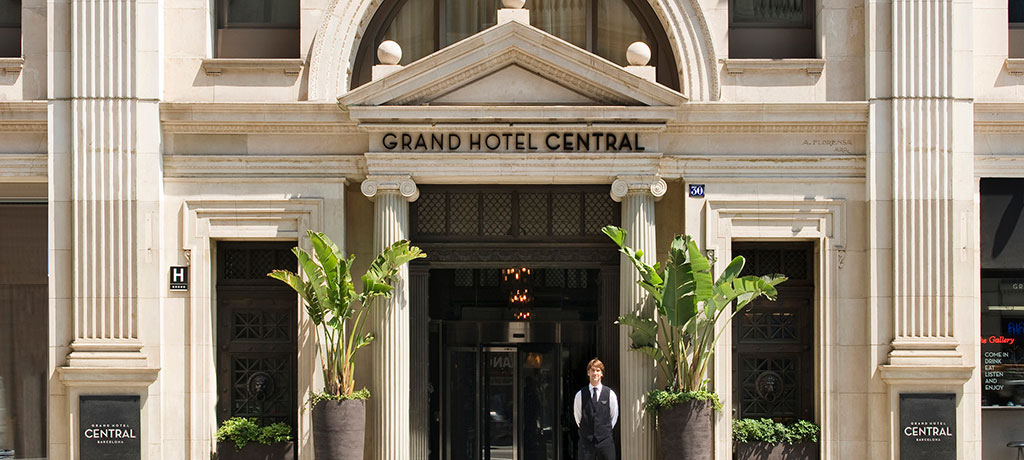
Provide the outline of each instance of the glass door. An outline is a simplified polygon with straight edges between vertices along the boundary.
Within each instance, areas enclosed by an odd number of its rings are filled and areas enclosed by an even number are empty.
[[[518,359],[516,347],[489,347],[483,352],[484,366],[484,378],[483,387],[484,403],[483,408],[484,438],[482,460],[517,460],[518,421]]]
[[[519,396],[522,418],[520,444],[519,450],[523,459],[533,459],[556,460],[560,451],[561,435],[559,415],[565,408],[560,399],[559,363],[560,359],[559,347],[555,345],[536,345],[532,344],[519,346]]]

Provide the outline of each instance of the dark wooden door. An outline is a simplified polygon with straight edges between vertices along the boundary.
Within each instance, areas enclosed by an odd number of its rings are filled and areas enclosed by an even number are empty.
[[[733,391],[735,418],[770,418],[779,421],[789,421],[795,419],[813,419],[814,365],[813,356],[814,280],[813,243],[759,243],[734,243],[733,254],[744,256],[747,260],[743,275],[762,275],[780,272],[790,278],[778,287],[779,294],[776,302],[760,299],[751,303],[733,322]]]
[[[267,273],[276,268],[295,270],[295,257],[289,250],[295,243],[220,243],[218,247],[217,327],[218,419],[222,421],[232,416],[255,417],[266,423],[283,421],[295,428],[297,409],[296,384],[297,362],[297,316],[298,304],[295,292],[281,282],[266,277]]]

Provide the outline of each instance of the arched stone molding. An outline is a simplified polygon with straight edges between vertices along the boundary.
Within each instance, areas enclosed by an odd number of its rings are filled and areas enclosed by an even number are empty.
[[[798,241],[814,241],[816,246],[815,263],[815,294],[814,343],[815,389],[814,402],[821,431],[822,458],[834,458],[838,450],[840,416],[838,412],[842,388],[836,367],[839,361],[838,320],[841,302],[861,302],[856,299],[846,299],[839,296],[839,274],[847,254],[847,204],[845,200],[833,198],[810,201],[772,201],[708,200],[705,205],[706,220],[703,226],[705,250],[719,261],[713,268],[716,278],[732,258],[732,244],[734,240]],[[715,362],[711,373],[714,389],[721,395],[730,395],[733,383],[732,334],[724,332],[715,348]],[[730,424],[734,398],[723,397],[723,410],[715,414],[715,441],[717,446],[727,446],[715,450],[715,460],[727,460],[733,458]],[[720,323],[718,327],[732,327]]]
[[[383,0],[331,0],[324,13],[324,18],[314,39],[310,60],[308,99],[312,101],[332,101],[349,90],[355,58],[365,29]],[[720,84],[717,70],[717,59],[707,22],[698,0],[667,1],[663,0],[648,0],[664,28],[671,44],[679,73],[681,91],[692,101],[717,101],[720,94]]]

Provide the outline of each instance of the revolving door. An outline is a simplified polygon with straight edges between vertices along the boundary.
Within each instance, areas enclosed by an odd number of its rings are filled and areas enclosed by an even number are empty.
[[[446,428],[449,459],[471,460],[561,459],[566,441],[563,426],[565,422],[560,371],[561,349],[559,345],[530,344],[515,346],[455,347],[448,350],[448,374]]]

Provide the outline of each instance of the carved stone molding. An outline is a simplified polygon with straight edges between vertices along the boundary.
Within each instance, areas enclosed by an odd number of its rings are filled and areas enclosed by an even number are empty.
[[[0,154],[0,178],[13,181],[46,181],[48,175],[47,154],[43,153],[41,154]]]
[[[566,247],[537,249],[539,248],[477,247],[449,247],[425,243],[419,244],[429,256],[428,263],[432,266],[453,266],[472,265],[476,267],[505,267],[509,265],[527,265],[533,267],[562,266],[568,263],[576,266],[595,265],[616,265],[619,261],[619,255],[617,251],[604,248],[580,248]]]
[[[405,197],[407,201],[411,202],[416,200],[419,196],[419,190],[415,182],[410,175],[372,175],[362,182],[360,189],[364,195],[372,200],[380,191],[394,191]]]
[[[657,176],[619,176],[611,185],[610,196],[617,202],[621,202],[629,193],[648,193],[654,196],[656,200],[661,198],[667,191],[667,183],[661,178]]]
[[[719,122],[695,123],[670,123],[666,128],[665,133],[694,134],[863,134],[867,132],[867,123],[818,122],[812,121],[795,121],[791,122],[747,122],[741,123]]]
[[[164,178],[231,178],[254,177],[279,178],[307,178],[344,179],[348,177],[358,176],[363,173],[365,161],[361,155],[195,155],[178,154],[163,156]],[[45,155],[42,169],[45,174]]]

